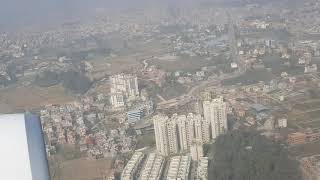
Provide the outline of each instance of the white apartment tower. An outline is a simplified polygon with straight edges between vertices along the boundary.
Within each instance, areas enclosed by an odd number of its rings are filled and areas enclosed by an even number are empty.
[[[209,101],[209,100],[203,102],[204,119],[209,122],[210,122],[211,128],[211,133],[212,139],[214,139],[221,134],[225,133],[227,130],[227,106],[223,99],[223,97],[219,97]]]
[[[120,92],[115,93],[111,94],[111,104],[116,108],[125,106],[125,104],[124,95]]]
[[[157,115],[156,114],[153,118],[154,126],[155,137],[156,143],[156,148],[159,154],[166,156],[169,155],[169,146],[168,133],[167,126],[168,116],[161,114]]]
[[[195,115],[189,112],[188,116],[175,114],[170,118],[167,116],[160,114],[153,117],[155,134],[156,143],[157,151],[161,154],[166,156],[171,154],[175,154],[181,152],[186,152],[190,150],[191,146],[194,141],[200,142],[201,144],[210,142],[210,136],[209,123],[199,115]]]
[[[199,161],[203,156],[203,143],[201,141],[195,140],[192,143],[191,148],[190,146],[190,150],[191,156],[193,161]]]
[[[167,125],[168,134],[167,132],[169,148],[169,154],[174,154],[178,153],[180,148],[179,147],[179,138],[178,140],[179,133],[177,125],[177,118],[179,117],[175,117],[178,115],[174,115],[171,119],[168,120]]]
[[[192,127],[194,131],[193,139],[198,140],[196,141],[200,141],[203,143],[209,143],[210,141],[210,123],[199,114],[195,115],[191,113],[189,113],[188,118],[192,119],[193,123],[193,127]]]
[[[120,74],[114,75],[110,77],[111,89],[111,104],[115,107],[120,107],[125,105],[125,101],[129,101],[137,99],[139,97],[139,93],[137,76],[136,76],[129,74],[125,74],[124,73]]]
[[[179,143],[180,151],[186,151],[189,149],[191,142],[192,137],[193,139],[193,133],[191,128],[193,123],[192,121],[189,121],[185,115],[181,115],[177,117],[176,113],[175,115],[173,115],[174,120],[177,122],[179,135]]]

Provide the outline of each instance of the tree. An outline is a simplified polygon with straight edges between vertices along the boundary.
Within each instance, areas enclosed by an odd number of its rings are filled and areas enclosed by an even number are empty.
[[[300,180],[301,178],[297,162],[288,158],[288,153],[278,144],[267,139],[256,132],[243,131],[237,130],[228,133],[224,135],[219,136],[214,144],[207,146],[207,156],[212,160],[208,167],[209,179],[228,180]]]
[[[62,79],[63,85],[66,89],[70,90],[75,93],[79,94],[83,94],[84,93],[90,88],[92,83],[89,78],[82,74],[78,72],[71,70],[68,71],[62,74]]]

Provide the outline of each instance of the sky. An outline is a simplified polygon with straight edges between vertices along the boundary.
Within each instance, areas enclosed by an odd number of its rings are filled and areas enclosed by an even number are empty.
[[[239,0],[0,0],[0,30],[10,27],[16,27],[38,25],[48,25],[57,23],[60,24],[64,22],[69,21],[76,18],[78,19],[84,17],[89,16],[93,14],[97,8],[102,9],[110,10],[110,9],[114,10],[138,7],[145,7],[151,4],[155,4],[160,3],[170,6],[171,5],[176,7],[184,5],[191,1],[199,3],[201,1],[220,1],[224,2],[229,1],[241,1]]]
[[[83,16],[87,15],[94,11],[96,8],[115,9],[120,8],[141,7],[147,4],[158,3],[162,3],[165,1],[169,4],[182,3],[191,0],[0,0],[0,26],[7,26],[12,25],[18,23],[35,23],[46,22],[56,20],[62,20],[65,18],[69,18]]]
[[[112,9],[122,8],[135,7],[142,5],[144,0],[0,0],[0,27],[16,27],[16,25],[24,25],[39,24],[61,22],[69,20],[73,18],[77,18],[81,17],[88,16],[94,12],[97,8]]]

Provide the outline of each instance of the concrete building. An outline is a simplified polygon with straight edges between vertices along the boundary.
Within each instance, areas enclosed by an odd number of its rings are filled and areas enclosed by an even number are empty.
[[[309,157],[305,157],[300,160],[300,168],[304,179],[307,180],[320,180],[320,154],[312,156]]]
[[[192,136],[193,134],[190,132],[192,124],[191,126],[191,123],[193,122],[187,121],[187,117],[184,115],[177,116],[177,114],[174,114],[172,118],[173,121],[176,121],[178,129],[179,136],[179,146],[181,151],[186,151],[190,148]]]
[[[114,75],[110,77],[111,89],[111,103],[115,108],[119,107],[124,106],[126,101],[136,100],[139,96],[139,92],[137,76],[136,76],[129,74],[125,74],[124,73],[120,74]]]
[[[290,145],[294,145],[303,144],[306,142],[306,134],[301,132],[297,132],[289,134],[288,135],[287,143]]]
[[[194,132],[194,136],[193,134],[194,139],[201,140],[202,143],[209,143],[210,141],[210,122],[205,119],[199,114],[195,115],[191,113],[189,113],[187,117],[191,121],[193,122],[192,132]]]
[[[133,123],[140,120],[144,117],[144,113],[142,108],[137,108],[139,109],[132,110],[127,112],[127,115],[128,123]]]
[[[131,180],[135,179],[137,172],[137,171],[141,165],[141,161],[143,160],[144,156],[145,155],[141,152],[135,152],[131,159],[129,161],[126,165],[121,175],[121,180]]]
[[[282,119],[278,119],[278,127],[281,128],[286,128],[287,126],[287,119],[285,118],[280,118]]]
[[[188,154],[187,156],[175,156],[170,159],[170,164],[168,170],[168,172],[166,178],[168,180],[178,180],[176,179],[183,180],[188,180],[189,178],[191,163],[191,158]]]
[[[168,138],[169,152],[171,154],[175,154],[179,152],[179,138],[178,140],[179,134],[178,134],[179,132],[177,126],[177,114],[174,114],[172,118],[168,120],[167,125],[168,135],[167,133]]]
[[[169,147],[168,136],[168,131],[167,126],[168,116],[161,114],[160,114],[153,117],[154,127],[155,136],[156,144],[156,148],[159,154],[166,156],[169,155],[169,150],[168,145]]]
[[[203,156],[203,143],[200,141],[194,140],[190,148],[190,150],[191,156],[193,161],[199,161]]]
[[[124,95],[120,92],[115,92],[117,93],[112,93],[110,96],[110,102],[113,106],[114,107],[116,108],[125,106],[125,102]]]
[[[212,139],[214,139],[221,134],[225,133],[227,130],[228,129],[227,124],[227,106],[223,99],[223,97],[218,97],[218,98],[210,100],[207,100],[203,102],[204,119],[209,122],[210,122],[211,130],[211,135]]]
[[[200,180],[208,180],[208,159],[207,157],[203,157],[198,161],[197,174],[197,179]]]
[[[162,171],[163,171],[165,165],[165,161],[164,157],[155,153],[150,153],[146,161],[145,165],[141,173],[140,179],[143,180],[160,180],[162,175]]]
[[[288,137],[287,141],[289,145],[293,145],[302,144],[313,142],[320,141],[320,129],[316,128],[310,129],[312,128],[308,129],[303,132],[296,132],[289,134],[288,133]]]
[[[157,115],[153,117],[157,149],[159,153],[166,156],[171,154],[175,154],[181,152],[188,152],[193,142],[196,141],[202,145],[203,143],[207,143],[210,141],[210,137],[209,122],[202,118],[201,115],[195,115],[189,112],[188,116],[175,114],[170,118],[164,115]]]
[[[110,77],[111,87],[111,93],[119,92],[124,92],[127,97],[131,97],[135,98],[135,97],[139,96],[139,92],[138,85],[137,76],[136,76],[129,74],[125,74],[124,73],[120,74],[114,75]]]

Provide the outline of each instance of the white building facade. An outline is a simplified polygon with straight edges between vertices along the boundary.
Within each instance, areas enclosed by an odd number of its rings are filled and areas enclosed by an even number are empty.
[[[131,101],[136,99],[139,98],[139,90],[137,76],[129,74],[125,74],[124,73],[120,74],[114,75],[110,77],[111,91],[111,103],[115,108],[124,106],[126,101]]]
[[[214,139],[221,134],[222,134],[226,132],[228,128],[227,123],[227,105],[225,101],[224,103],[223,97],[219,97],[211,100],[207,100],[203,102],[204,118],[206,121],[210,122],[211,130],[211,135],[212,139]]]

